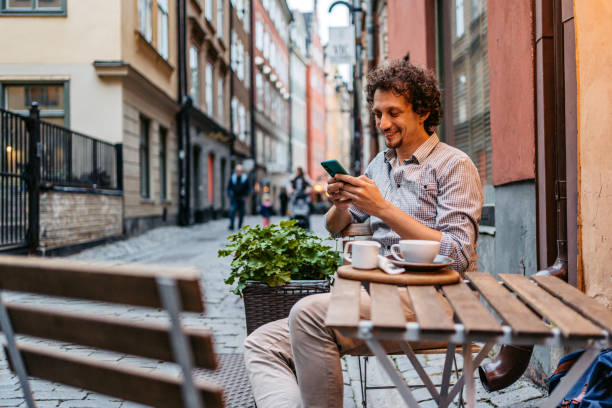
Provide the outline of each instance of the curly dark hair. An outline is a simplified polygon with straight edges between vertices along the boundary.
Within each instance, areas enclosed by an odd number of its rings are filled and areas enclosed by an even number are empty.
[[[371,108],[373,104],[374,94],[377,89],[390,90],[397,95],[403,95],[412,106],[413,111],[419,115],[430,114],[423,124],[425,129],[430,136],[439,124],[442,115],[441,102],[441,93],[438,87],[438,81],[434,73],[419,67],[405,60],[393,60],[367,73],[366,98]]]

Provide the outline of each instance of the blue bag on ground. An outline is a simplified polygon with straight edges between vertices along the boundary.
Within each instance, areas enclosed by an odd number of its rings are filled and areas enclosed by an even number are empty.
[[[569,408],[579,407],[582,408],[612,408],[612,349],[602,351],[576,383],[570,390],[558,407]],[[584,351],[577,351],[563,357],[559,362],[558,367],[548,381],[548,390],[550,394],[581,355]]]

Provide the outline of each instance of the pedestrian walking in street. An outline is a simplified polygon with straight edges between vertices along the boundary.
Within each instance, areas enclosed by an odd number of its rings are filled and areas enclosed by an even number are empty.
[[[239,163],[236,167],[229,180],[227,190],[231,205],[229,217],[230,218],[229,231],[234,229],[236,215],[238,215],[238,229],[242,228],[245,211],[245,200],[249,193],[249,180],[247,175],[243,173],[243,168]]]

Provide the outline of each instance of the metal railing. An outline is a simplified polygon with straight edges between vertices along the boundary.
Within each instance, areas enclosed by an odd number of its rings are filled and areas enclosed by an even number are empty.
[[[0,248],[18,248],[27,246],[30,236],[30,194],[28,173],[30,160],[29,118],[0,109]]]
[[[38,104],[33,103],[28,116],[0,109],[0,250],[8,250],[29,247],[32,252],[37,249],[39,238],[39,188],[68,187],[82,188],[96,192],[103,190],[114,190],[113,194],[121,194],[122,186],[122,144],[113,145],[90,137],[60,126],[40,120]]]
[[[41,180],[48,185],[80,187],[117,190],[121,189],[118,165],[120,165],[117,145],[110,144],[57,125],[40,121],[41,163]]]

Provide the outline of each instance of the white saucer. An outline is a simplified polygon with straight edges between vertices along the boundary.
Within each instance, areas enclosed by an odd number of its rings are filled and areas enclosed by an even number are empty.
[[[446,256],[440,255],[436,255],[436,258],[430,263],[421,263],[404,261],[400,261],[394,258],[393,255],[387,255],[387,259],[389,259],[394,265],[402,267],[410,271],[435,271],[452,265],[454,261],[450,258]]]

